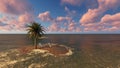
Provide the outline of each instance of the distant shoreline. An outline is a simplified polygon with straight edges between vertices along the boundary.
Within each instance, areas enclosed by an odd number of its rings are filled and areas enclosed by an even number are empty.
[[[98,32],[94,33],[89,33],[85,32],[87,33],[45,33],[45,35],[111,35],[111,34],[115,35],[119,35],[120,33],[113,32],[109,33],[96,33]],[[23,35],[27,35],[27,33],[0,33],[0,35],[4,35],[2,34],[7,35],[12,35],[10,34],[16,35],[14,34],[18,35],[16,34],[20,35],[18,34]]]

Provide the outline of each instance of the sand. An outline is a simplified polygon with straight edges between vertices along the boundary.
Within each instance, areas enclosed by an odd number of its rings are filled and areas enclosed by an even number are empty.
[[[73,54],[72,50],[70,48],[63,45],[54,44],[50,44],[48,45],[52,45],[50,46],[47,45],[49,44],[44,44],[43,47],[38,47],[38,49],[34,49],[34,47],[30,46],[32,47],[24,47],[16,49],[12,49],[4,51],[5,52],[0,52],[0,68],[9,68],[9,66],[12,68],[12,66],[16,65],[15,64],[29,60],[36,57],[33,55],[39,55],[43,57],[49,56],[58,57],[65,56],[69,56]],[[33,63],[29,66],[27,67],[32,68],[33,66],[37,66],[40,67],[38,66],[42,67],[46,65],[46,63],[42,64],[44,63],[42,63],[38,65],[37,65],[34,63]]]

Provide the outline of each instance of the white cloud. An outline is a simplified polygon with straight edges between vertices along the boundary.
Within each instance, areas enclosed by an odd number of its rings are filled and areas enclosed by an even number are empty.
[[[49,11],[45,11],[47,12],[40,13],[38,17],[40,20],[45,21],[52,21],[52,17],[50,16],[50,12]]]

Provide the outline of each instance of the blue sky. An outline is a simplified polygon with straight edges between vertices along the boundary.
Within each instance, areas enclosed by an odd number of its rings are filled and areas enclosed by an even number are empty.
[[[85,33],[109,33],[120,33],[120,0],[81,0],[11,0],[13,1],[7,0],[0,0],[0,31],[1,35],[3,33],[26,33],[26,29],[25,25],[28,24],[30,24],[31,21],[35,21],[39,23],[46,28],[46,33]]]

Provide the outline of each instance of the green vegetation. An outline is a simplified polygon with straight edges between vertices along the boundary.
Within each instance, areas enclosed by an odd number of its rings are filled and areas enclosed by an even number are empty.
[[[42,25],[41,27],[41,24],[34,22],[31,23],[33,24],[28,25],[28,29],[27,29],[29,37],[30,38],[33,40],[35,48],[37,49],[37,46],[39,38],[43,36],[44,34],[44,29]]]

